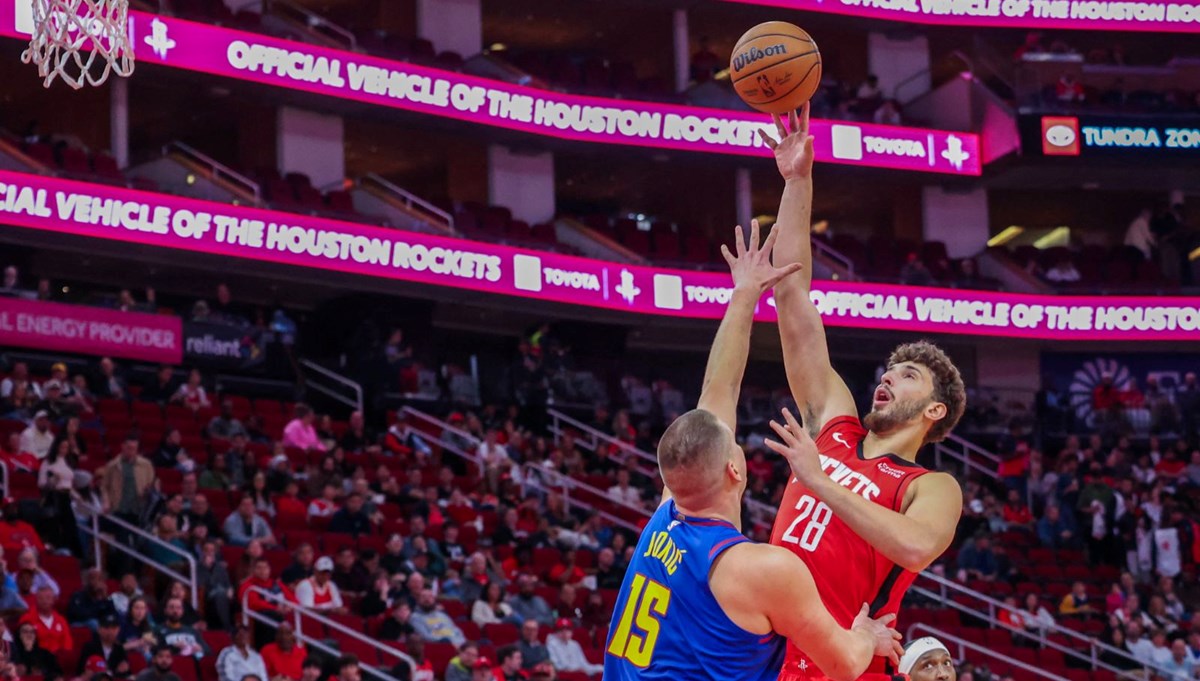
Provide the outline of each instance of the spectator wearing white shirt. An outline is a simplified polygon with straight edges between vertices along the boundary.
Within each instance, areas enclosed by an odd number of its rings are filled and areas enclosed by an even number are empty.
[[[1170,645],[1170,655],[1167,661],[1162,665],[1165,670],[1170,673],[1172,681],[1188,681],[1196,678],[1196,673],[1198,664],[1196,659],[1191,654],[1186,642],[1182,639],[1177,639]]]
[[[19,385],[24,385],[39,401],[43,397],[40,386],[29,378],[28,365],[24,362],[17,361],[13,365],[9,376],[0,382],[0,398],[6,399],[10,397],[15,387]]]
[[[1142,636],[1143,628],[1139,621],[1133,620],[1128,623],[1126,628],[1127,630],[1126,647],[1137,661],[1147,665],[1154,664],[1154,658],[1155,648],[1154,643]]]
[[[313,576],[300,582],[295,589],[296,598],[301,605],[309,609],[343,615],[346,611],[338,586],[332,581],[332,572],[334,568],[333,560],[327,556],[322,556],[315,562]]]
[[[617,471],[617,484],[609,488],[608,495],[612,500],[631,506],[638,507],[642,506],[642,499],[641,490],[630,485],[630,472],[624,468]]]
[[[34,455],[37,459],[42,460],[47,457],[54,440],[54,435],[50,428],[49,412],[41,410],[35,414],[33,423],[24,430],[20,437],[20,452]]]
[[[1161,629],[1156,629],[1153,633],[1151,639],[1152,647],[1152,651],[1150,655],[1150,663],[1158,667],[1167,667],[1172,661],[1172,654],[1166,631]]]
[[[600,673],[603,669],[603,665],[589,662],[583,652],[581,645],[572,638],[572,628],[571,621],[566,618],[560,618],[556,624],[556,630],[547,639],[546,646],[551,662],[557,671],[576,672],[582,672],[590,675]]]
[[[498,432],[494,429],[489,429],[486,434],[484,440],[477,449],[477,453],[483,464],[488,483],[489,489],[494,492],[498,490],[500,477],[505,473],[509,473],[512,467],[512,462],[506,447],[497,442]]]
[[[1124,245],[1137,248],[1144,256],[1148,260],[1153,257],[1153,248],[1156,244],[1156,238],[1151,229],[1151,221],[1153,214],[1151,209],[1145,207],[1129,225],[1124,237]]]
[[[241,681],[248,676],[253,676],[263,681],[267,680],[267,673],[264,661],[261,655],[250,646],[250,634],[246,625],[238,625],[235,631],[232,644],[218,653],[216,665],[219,681]]]
[[[329,517],[339,510],[339,507],[336,500],[340,491],[337,485],[332,482],[328,482],[323,485],[321,497],[312,500],[307,508],[307,514],[310,519],[316,517]]]

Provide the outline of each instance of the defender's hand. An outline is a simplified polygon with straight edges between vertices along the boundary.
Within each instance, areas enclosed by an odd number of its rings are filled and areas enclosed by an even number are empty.
[[[786,425],[782,425],[773,420],[769,424],[782,441],[766,439],[765,444],[787,460],[793,473],[798,480],[810,486],[825,475],[822,469],[816,444],[808,433],[796,420],[789,410],[785,408],[782,412]]]
[[[793,263],[783,267],[774,267],[770,261],[771,253],[778,234],[778,230],[772,230],[760,249],[759,244],[760,228],[757,220],[752,220],[750,243],[747,247],[741,225],[737,226],[735,232],[735,255],[730,252],[728,246],[722,244],[721,252],[729,265],[735,289],[750,290],[760,295],[784,278],[802,269],[801,263]]]
[[[813,145],[813,138],[809,133],[809,116],[810,104],[806,102],[798,116],[794,110],[788,114],[789,126],[785,126],[779,114],[773,114],[778,140],[763,130],[759,129],[759,135],[764,144],[773,151],[779,171],[785,180],[803,179],[811,176],[814,158]]]
[[[892,613],[876,619],[869,618],[868,604],[864,603],[851,627],[852,630],[865,632],[871,635],[875,643],[875,655],[889,659],[894,667],[898,667],[900,659],[904,652],[904,647],[900,644],[901,634],[889,625],[896,620],[896,616]]]

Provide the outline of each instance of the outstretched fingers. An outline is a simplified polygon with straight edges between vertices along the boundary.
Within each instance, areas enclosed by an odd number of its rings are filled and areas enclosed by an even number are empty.
[[[737,225],[735,229],[735,251],[739,260],[747,251],[745,240],[744,231],[741,225]]]
[[[803,269],[803,265],[800,263],[792,263],[783,267],[775,269],[772,277],[768,284],[768,288],[773,287],[785,278]]]
[[[722,255],[731,269],[736,263],[736,259],[730,251],[726,244],[721,244],[720,249]]]
[[[776,421],[772,420],[769,425],[787,446],[790,447],[797,445],[797,438],[788,428],[780,424]]]
[[[768,260],[769,260],[780,230],[773,227],[769,232],[762,246],[762,251],[766,256]]]
[[[758,136],[767,147],[772,150],[776,149],[779,143],[767,133],[765,129],[758,129]]]
[[[781,141],[787,137],[789,133],[787,128],[784,124],[780,114],[772,114],[776,127],[777,132]]]

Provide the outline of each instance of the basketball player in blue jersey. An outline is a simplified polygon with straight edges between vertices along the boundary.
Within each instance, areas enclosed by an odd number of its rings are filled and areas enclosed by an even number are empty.
[[[895,616],[872,620],[866,615],[866,603],[848,630],[840,627],[822,604],[810,572],[794,553],[779,547],[751,542],[741,534],[741,499],[746,486],[746,457],[735,441],[736,405],[747,360],[754,309],[765,291],[800,267],[775,268],[769,260],[776,233],[772,232],[759,249],[759,226],[754,222],[748,247],[738,227],[735,256],[724,245],[721,250],[731,269],[735,288],[711,349],[698,408],[678,417],[661,437],[657,456],[665,486],[663,501],[643,531],[617,599],[606,643],[604,681],[710,680],[773,681],[779,673],[787,638],[799,643],[817,664],[836,681],[850,681],[861,674],[875,655],[898,661],[903,652],[897,632],[887,626]]]

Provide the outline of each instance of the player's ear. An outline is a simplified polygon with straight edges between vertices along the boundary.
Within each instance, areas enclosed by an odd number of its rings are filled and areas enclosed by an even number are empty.
[[[742,482],[743,478],[741,471],[737,467],[735,460],[731,458],[726,464],[726,475],[736,482]]]
[[[943,402],[931,401],[924,411],[924,417],[932,421],[939,421],[947,416],[948,412],[948,408]]]

